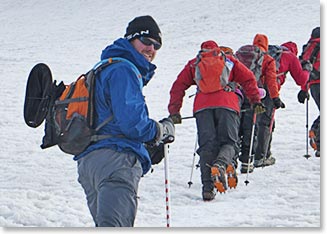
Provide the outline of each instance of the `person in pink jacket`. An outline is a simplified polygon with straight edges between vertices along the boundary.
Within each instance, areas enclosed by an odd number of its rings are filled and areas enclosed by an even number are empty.
[[[309,78],[310,72],[302,68],[300,61],[297,56],[298,52],[297,43],[290,41],[281,44],[282,52],[279,61],[276,61],[276,67],[278,66],[277,72],[277,77],[278,89],[280,90],[282,86],[285,82],[288,72],[289,72],[291,76],[297,85],[300,86],[302,91],[306,91],[305,87],[307,82]],[[271,149],[272,133],[274,129],[275,125],[274,118],[272,124],[272,129],[269,146],[267,151],[266,158],[272,157]]]

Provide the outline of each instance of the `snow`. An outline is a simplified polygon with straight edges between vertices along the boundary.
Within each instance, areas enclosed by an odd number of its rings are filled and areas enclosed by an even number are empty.
[[[320,9],[325,10],[322,2],[302,0],[295,1],[281,0],[262,1],[252,0],[200,0],[196,1],[176,0],[135,1],[119,0],[72,0],[68,1],[60,0],[0,0],[1,35],[0,40],[0,74],[2,78],[0,98],[1,119],[0,124],[1,151],[0,158],[0,225],[4,231],[22,231],[17,227],[94,227],[93,222],[87,207],[84,193],[77,180],[76,163],[71,156],[64,154],[56,147],[44,150],[39,147],[43,136],[43,125],[35,130],[26,126],[23,119],[23,109],[26,80],[31,69],[36,63],[43,62],[49,64],[55,79],[69,83],[92,67],[99,59],[102,49],[124,34],[128,22],[136,16],[148,14],[152,15],[158,23],[163,33],[163,45],[154,61],[158,68],[155,77],[144,90],[151,117],[158,120],[168,115],[169,90],[177,75],[189,59],[193,58],[204,40],[214,39],[221,45],[230,46],[235,50],[242,45],[251,43],[256,32],[268,35],[270,44],[279,44],[291,40],[297,43],[300,52],[307,41],[313,28],[320,25]],[[246,175],[239,174],[239,183],[236,189],[229,190],[224,194],[218,194],[213,202],[203,202],[201,198],[200,169],[193,169],[193,185],[189,187],[196,136],[195,119],[184,120],[182,125],[176,125],[176,139],[169,149],[171,227],[260,227],[266,229],[274,227],[305,227],[307,231],[321,231],[321,187],[320,158],[312,157],[307,160],[303,156],[306,152],[306,123],[305,106],[297,102],[298,88],[290,75],[281,90],[281,98],[286,104],[286,109],[276,111],[276,128],[273,136],[272,151],[277,160],[274,166],[258,169],[248,176],[249,184],[245,185]],[[154,166],[154,172],[145,175],[139,186],[139,204],[135,227],[166,227],[164,163]],[[187,91],[181,112],[183,116],[192,116],[193,98],[187,97],[195,92],[195,87]],[[312,98],[309,103],[309,127],[319,113]],[[309,146],[309,154],[315,154]],[[196,154],[195,163],[199,160]]]

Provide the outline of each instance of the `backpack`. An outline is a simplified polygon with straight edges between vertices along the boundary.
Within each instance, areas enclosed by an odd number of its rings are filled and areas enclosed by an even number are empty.
[[[203,93],[212,93],[224,89],[228,82],[230,73],[233,66],[233,62],[228,59],[223,52],[221,52],[219,48],[215,48],[211,49],[201,49],[197,55],[197,59],[195,63],[195,75],[194,80],[198,86],[198,90]]]
[[[310,61],[313,66],[317,61],[318,54],[320,51],[320,43],[318,42],[310,41],[305,45],[303,47],[303,51],[300,57],[301,60],[306,60]]]
[[[280,71],[279,70],[280,64],[280,59],[283,52],[286,48],[287,47],[283,47],[278,45],[269,45],[268,48],[268,54],[273,58],[274,58],[276,65],[276,72]]]
[[[237,50],[235,54],[236,58],[241,62],[249,69],[253,72],[256,78],[257,82],[260,80],[260,77],[262,73],[262,65],[264,58],[264,52],[261,51],[260,48],[254,45],[244,45]]]
[[[99,62],[90,70],[85,74],[80,75],[77,80],[68,85],[64,85],[62,81],[58,86],[55,80],[50,87],[42,86],[37,90],[32,90],[31,84],[35,83],[36,81],[40,82],[46,78],[47,84],[52,81],[50,69],[46,64],[37,64],[32,70],[29,76],[26,90],[27,90],[25,99],[24,114],[25,122],[33,127],[38,126],[43,122],[45,115],[45,134],[43,138],[41,148],[44,149],[56,145],[64,152],[69,154],[76,155],[82,153],[91,143],[114,136],[110,135],[98,135],[99,130],[113,119],[113,116],[110,116],[97,126],[95,126],[95,116],[94,101],[95,83],[99,73],[108,66],[123,61],[129,63],[139,78],[141,78],[141,75],[135,66],[127,60],[120,58],[110,58]],[[42,109],[42,112],[35,112],[28,100],[38,99],[40,96],[44,97],[42,106],[37,107],[37,109]],[[35,124],[31,124],[35,119],[39,120]],[[114,137],[124,137],[120,135]]]
[[[315,68],[319,67],[319,71],[320,71],[320,57],[319,59],[317,58],[321,56],[320,55],[320,42],[314,41],[309,41],[308,43],[303,46],[302,53],[300,56],[300,60],[303,61],[305,60],[310,62]],[[318,65],[319,62],[319,66]],[[318,55],[319,53],[319,56]]]
[[[314,41],[310,41],[305,45],[303,47],[303,51],[299,58],[300,58],[302,64],[302,61],[308,61],[312,64],[313,68],[313,69],[310,74],[310,80],[316,80],[320,79],[320,42]]]

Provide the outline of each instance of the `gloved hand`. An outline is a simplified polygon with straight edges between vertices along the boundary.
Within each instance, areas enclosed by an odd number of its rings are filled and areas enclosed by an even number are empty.
[[[176,113],[178,114],[173,114],[169,116],[172,120],[174,124],[181,124],[182,122],[182,118],[180,114],[181,113]]]
[[[285,104],[283,103],[279,97],[274,98],[273,99],[272,98],[273,102],[275,109],[284,108],[285,108]]]
[[[145,148],[146,148],[150,156],[151,161],[152,165],[154,165],[160,163],[164,157],[164,144],[162,143],[158,144],[160,145],[146,144],[145,143]]]
[[[173,142],[175,137],[175,127],[172,119],[168,117],[163,119],[158,122],[157,123],[157,134],[155,140],[158,143],[164,143],[164,144]]]
[[[307,91],[301,90],[300,90],[297,97],[298,98],[298,102],[300,103],[304,103],[306,98],[307,99],[309,100],[310,95],[309,94]]]
[[[302,68],[304,70],[306,70],[310,72],[313,70],[313,67],[311,63],[310,62],[310,61],[305,60],[301,62]]]
[[[255,114],[260,114],[265,112],[266,110],[266,108],[263,103],[259,102],[253,104],[253,109]]]

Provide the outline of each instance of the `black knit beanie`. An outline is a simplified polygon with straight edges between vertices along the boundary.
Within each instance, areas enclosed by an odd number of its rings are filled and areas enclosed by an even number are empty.
[[[162,43],[161,32],[157,24],[153,18],[151,16],[147,15],[148,16],[141,16],[134,18],[131,22],[130,21],[126,30],[126,34],[123,36],[127,39],[130,40],[144,36],[147,37],[154,39],[160,43],[161,45]]]
[[[311,37],[314,38],[320,38],[320,27],[317,27],[313,29],[312,32]]]

